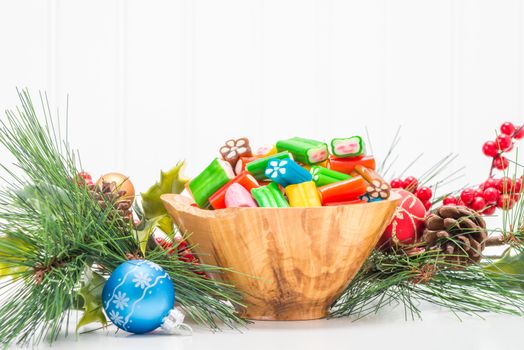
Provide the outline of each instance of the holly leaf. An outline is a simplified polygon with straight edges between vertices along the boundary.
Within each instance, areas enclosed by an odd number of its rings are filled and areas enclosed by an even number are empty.
[[[143,229],[137,231],[137,239],[139,243],[141,251],[145,257],[147,246],[148,240],[150,236],[157,227],[169,236],[173,236],[174,230],[173,223],[171,217],[167,214],[163,214],[165,215],[158,216],[152,219],[147,220]]]
[[[519,288],[524,289],[524,251],[513,255],[508,252],[500,259],[495,262],[484,267],[484,269],[493,273],[504,273],[515,277],[515,283],[511,283],[512,287],[516,285]]]
[[[181,193],[184,189],[185,184],[188,182],[188,179],[181,177],[181,171],[185,163],[184,161],[180,161],[174,168],[166,172],[161,171],[160,177],[160,181],[156,183],[145,192],[141,193],[142,205],[144,213],[146,219],[150,219],[167,214],[167,212],[160,198],[161,195],[169,193]]]
[[[84,312],[76,327],[76,333],[83,326],[93,323],[100,323],[105,327],[107,324],[107,320],[103,312],[102,299],[102,294],[103,288],[106,282],[105,278],[99,274],[88,269],[86,269],[86,278],[77,294],[82,298],[82,308]]]

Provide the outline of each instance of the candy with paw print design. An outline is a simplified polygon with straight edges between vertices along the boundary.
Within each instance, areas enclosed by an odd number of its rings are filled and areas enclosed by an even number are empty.
[[[365,154],[365,148],[363,140],[360,136],[354,136],[349,138],[334,138],[331,142],[332,150],[332,154],[340,158],[352,157],[356,157],[361,156]]]
[[[385,199],[389,198],[391,190],[391,186],[375,171],[365,167],[359,164],[355,168],[354,174],[357,174],[363,177],[368,183],[367,190],[367,194],[370,199]]]
[[[235,168],[236,164],[240,157],[247,157],[252,155],[252,154],[248,138],[240,138],[238,139],[231,139],[226,141],[224,145],[220,149],[220,153],[224,160],[230,163],[233,168]]]
[[[285,159],[279,160],[275,159],[270,161],[265,171],[266,177],[276,183],[284,187],[294,184],[310,181],[312,180],[312,175],[305,169],[299,165],[294,161],[290,159]]]
[[[317,207],[322,206],[316,186],[313,181],[309,181],[301,183],[287,186],[285,190],[287,196],[291,207]]]
[[[308,165],[320,163],[324,161],[328,158],[329,154],[327,145],[323,142],[297,137],[278,141],[276,145],[279,152],[286,151],[290,152],[295,160],[300,163]]]

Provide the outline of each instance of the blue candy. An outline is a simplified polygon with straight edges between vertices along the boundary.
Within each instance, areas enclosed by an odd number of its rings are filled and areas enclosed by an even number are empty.
[[[312,180],[312,176],[309,171],[308,171],[299,165],[294,161],[290,159],[272,159],[268,164],[265,170],[265,176],[276,183],[284,187],[293,184],[297,184],[310,181]]]

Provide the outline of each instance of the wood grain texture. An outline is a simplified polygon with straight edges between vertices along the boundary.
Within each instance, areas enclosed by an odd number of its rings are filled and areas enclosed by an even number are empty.
[[[194,251],[203,262],[233,269],[241,273],[227,273],[219,277],[235,285],[243,294],[246,308],[239,311],[247,318],[263,320],[306,320],[326,317],[329,307],[349,283],[369,255],[393,215],[398,201],[396,197],[380,202],[328,207],[304,208],[236,208],[211,211],[190,206],[191,200],[181,195],[162,195],[164,204],[181,231],[190,233],[189,242],[197,246]]]

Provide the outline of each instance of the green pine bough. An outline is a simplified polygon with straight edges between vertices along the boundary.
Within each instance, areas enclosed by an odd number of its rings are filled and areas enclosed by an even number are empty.
[[[112,214],[113,208],[107,204],[105,209],[91,196],[86,186],[79,185],[75,180],[79,171],[77,154],[70,148],[67,140],[61,139],[58,125],[52,115],[45,95],[40,95],[41,115],[37,111],[28,92],[19,90],[20,106],[14,111],[8,111],[0,126],[0,142],[11,154],[15,160],[15,167],[2,165],[2,182],[7,186],[0,190],[0,279],[0,340],[5,346],[15,342],[22,345],[35,345],[43,340],[54,341],[60,334],[73,309],[85,310],[80,326],[95,321],[106,322],[101,309],[100,287],[112,270],[131,256],[146,258],[162,266],[170,275],[175,285],[177,302],[194,321],[214,329],[224,326],[235,328],[247,323],[235,313],[235,306],[242,304],[240,294],[230,285],[196,274],[195,269],[210,274],[221,274],[223,269],[202,264],[197,266],[184,262],[160,249],[145,252],[134,226],[123,229]],[[172,180],[170,189],[155,187],[149,192],[148,210],[162,214],[161,209],[154,203],[160,192],[181,191]],[[141,238],[147,240],[147,232]]]

